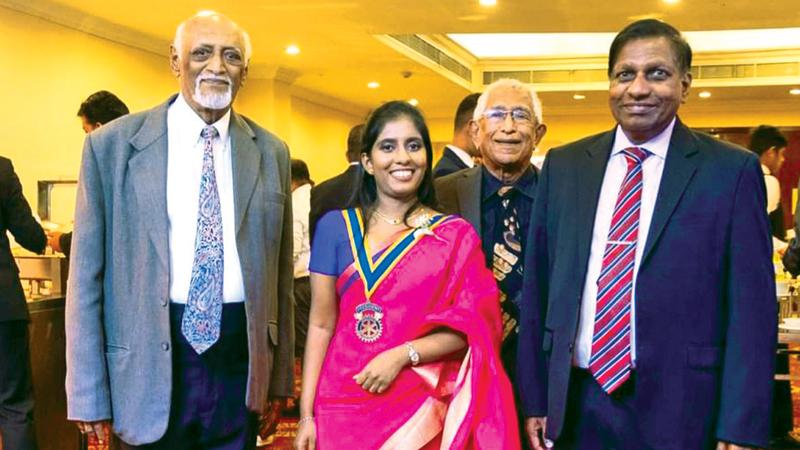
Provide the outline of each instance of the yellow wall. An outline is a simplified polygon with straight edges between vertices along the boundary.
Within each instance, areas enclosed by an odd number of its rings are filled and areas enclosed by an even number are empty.
[[[0,145],[0,155],[11,157],[22,181],[25,195],[36,209],[36,181],[44,179],[73,179],[77,177],[84,134],[76,114],[80,102],[93,91],[107,89],[119,95],[134,112],[149,108],[163,101],[177,90],[177,82],[170,72],[166,55],[158,55],[97,37],[5,8],[0,7],[0,50],[6,57],[6,63],[0,73],[1,94],[6,106],[0,113],[4,136]],[[287,141],[294,157],[303,159],[308,163],[313,179],[318,182],[340,173],[346,167],[345,152],[347,134],[351,126],[365,118],[361,115],[329,107],[331,100],[315,101],[309,93],[295,96],[289,83],[273,79],[249,79],[237,100],[236,109],[249,116]],[[691,103],[681,109],[682,118],[692,127],[739,127],[768,123],[780,126],[799,126],[800,120],[796,103],[735,105],[721,112],[704,110]],[[612,127],[613,122],[607,110],[598,108],[592,111],[548,111],[545,106],[545,120],[550,130],[540,145],[542,151]],[[431,137],[437,150],[452,137],[452,117],[429,118]],[[71,212],[72,204],[65,201],[67,210]]]
[[[311,178],[318,183],[338,174],[345,170],[347,166],[346,151],[347,136],[351,127],[363,121],[363,117],[335,110],[298,97],[293,97],[291,104],[291,114],[290,135],[286,138],[293,158],[302,159],[308,164]]]
[[[139,110],[165,100],[175,87],[175,80],[170,74],[165,58],[105,40],[17,12],[0,7],[0,53],[7,56],[0,75],[4,108],[0,109],[0,119],[4,135],[0,145],[0,154],[12,159],[23,186],[25,194],[35,211],[36,205],[36,181],[40,179],[74,179],[77,175],[84,135],[76,114],[80,103],[91,93],[101,89],[110,90],[122,98],[132,110]]]
[[[80,155],[85,136],[76,115],[80,103],[90,94],[103,88],[115,93],[134,111],[148,109],[167,99],[179,87],[169,68],[166,53],[162,56],[103,39],[15,11],[0,6],[0,52],[8,57],[0,76],[5,107],[0,112],[4,136],[0,145],[0,155],[11,158],[22,182],[25,195],[34,210],[37,206],[36,180],[51,179],[76,179],[80,165]],[[347,166],[344,155],[348,130],[361,118],[290,95],[291,85],[277,80],[249,79],[237,98],[236,109],[272,131],[288,142],[293,156],[306,160],[315,180],[321,181],[342,171]],[[74,194],[62,192],[53,208],[55,217],[70,217],[74,206]]]

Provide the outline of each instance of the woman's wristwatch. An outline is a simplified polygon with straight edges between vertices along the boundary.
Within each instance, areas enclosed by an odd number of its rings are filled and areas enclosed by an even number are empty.
[[[420,355],[416,350],[411,342],[406,342],[405,344],[408,350],[408,357],[410,361],[412,366],[417,366],[420,362]]]

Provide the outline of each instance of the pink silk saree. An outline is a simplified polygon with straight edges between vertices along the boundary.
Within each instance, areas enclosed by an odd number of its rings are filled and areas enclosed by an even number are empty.
[[[363,238],[362,218],[356,209],[344,213],[355,261],[337,279],[340,315],[321,370],[315,405],[319,449],[408,449],[520,449],[519,434],[511,385],[498,357],[502,329],[497,287],[491,273],[485,266],[479,238],[468,222],[453,216],[439,216],[429,228],[406,233],[375,258]],[[442,326],[458,331],[467,338],[468,346],[465,351],[440,361],[403,369],[388,390],[381,394],[372,394],[364,390],[352,379],[371,359],[383,351],[427,334]],[[372,343],[364,342],[357,334],[356,308],[366,302],[367,295],[382,311],[378,336]]]

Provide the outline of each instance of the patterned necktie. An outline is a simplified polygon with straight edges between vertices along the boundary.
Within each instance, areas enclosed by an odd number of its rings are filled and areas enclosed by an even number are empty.
[[[182,333],[197,353],[202,354],[219,339],[223,298],[223,244],[222,219],[219,194],[214,169],[213,140],[220,135],[214,126],[206,126],[201,133],[204,143],[203,161],[200,188],[195,249],[188,299],[182,320]]]
[[[505,343],[510,336],[516,336],[518,328],[519,310],[519,301],[522,279],[522,247],[519,234],[519,225],[516,208],[512,201],[516,193],[513,187],[506,186],[497,190],[501,205],[499,219],[495,225],[495,236],[493,248],[493,273],[501,293],[500,297],[503,322],[503,342]]]
[[[623,150],[627,165],[627,173],[619,191],[610,226],[600,274],[597,283],[597,295],[593,337],[589,370],[605,391],[610,394],[629,378],[631,369],[631,347],[630,343],[631,323],[631,304],[636,250],[638,235],[642,185],[642,163],[648,156],[648,151],[635,147]]]

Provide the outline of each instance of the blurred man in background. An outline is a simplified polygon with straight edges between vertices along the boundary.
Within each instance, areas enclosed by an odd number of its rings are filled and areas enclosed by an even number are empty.
[[[129,113],[128,107],[114,94],[105,90],[101,90],[90,95],[80,106],[77,115],[81,120],[82,128],[86,134],[117,118]],[[56,231],[48,233],[48,244],[54,251],[64,253],[68,258],[70,255],[72,236],[72,232],[64,233]]]
[[[352,127],[348,134],[346,156],[349,166],[344,172],[311,188],[310,199],[309,226],[311,242],[313,243],[313,239],[316,223],[327,211],[346,208],[350,206],[350,201],[356,190],[356,184],[361,166],[360,160],[361,156],[361,142],[364,124],[359,124]]]
[[[769,216],[772,235],[781,241],[786,241],[786,234],[783,219],[783,209],[781,205],[781,194],[780,185],[777,177],[785,159],[784,154],[788,141],[776,126],[762,125],[753,130],[750,140],[749,149],[758,155],[764,177],[767,194],[767,212]],[[774,241],[775,248],[786,247],[784,243]]]
[[[458,106],[455,114],[454,123],[453,139],[451,144],[447,145],[444,150],[441,158],[437,163],[433,170],[433,174],[435,178],[441,177],[457,171],[475,166],[475,159],[480,158],[480,152],[475,145],[472,139],[471,132],[471,126],[473,115],[480,93],[472,93],[465,97]]]

